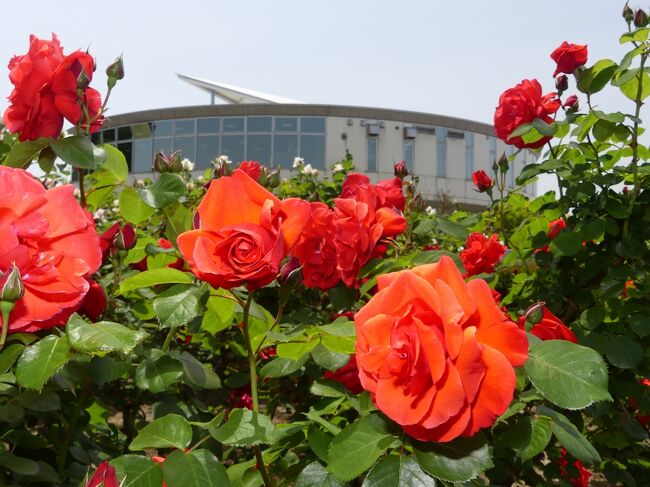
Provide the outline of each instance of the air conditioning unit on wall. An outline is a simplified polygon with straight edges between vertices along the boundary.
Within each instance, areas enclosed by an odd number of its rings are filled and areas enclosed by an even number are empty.
[[[415,127],[404,127],[404,138],[407,139],[412,139],[416,138],[417,134],[417,128]]]
[[[379,124],[374,123],[372,124],[368,124],[367,127],[367,135],[372,136],[378,136],[380,133],[380,128]]]

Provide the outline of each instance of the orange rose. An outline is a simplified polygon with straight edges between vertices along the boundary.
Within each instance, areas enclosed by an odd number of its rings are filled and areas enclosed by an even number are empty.
[[[25,288],[24,296],[18,301],[10,316],[9,332],[31,332],[64,324],[69,316],[79,307],[90,286],[86,277],[95,272],[101,264],[102,256],[94,224],[75,199],[72,185],[64,185],[47,190],[27,171],[0,166],[0,231],[0,271],[5,272],[14,262],[19,269]]]
[[[200,228],[180,234],[176,243],[195,276],[217,287],[229,289],[246,283],[251,290],[269,284],[278,274],[282,260],[292,248],[309,218],[310,207],[308,202],[295,198],[282,201],[257,183],[241,170],[237,169],[232,175],[213,180],[198,209]]]
[[[486,282],[478,278],[466,284],[450,257],[442,257],[438,263],[420,266],[412,269],[383,275],[378,278],[378,293],[354,316],[357,334],[356,357],[362,386],[370,392],[377,407],[393,420],[403,426],[406,433],[419,440],[445,442],[460,436],[472,436],[481,428],[489,427],[506,410],[512,399],[516,381],[513,367],[522,365],[527,358],[528,343],[525,333],[499,309]]]

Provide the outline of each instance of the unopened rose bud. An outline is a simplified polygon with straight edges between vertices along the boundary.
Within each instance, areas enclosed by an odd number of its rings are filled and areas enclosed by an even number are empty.
[[[568,78],[564,73],[556,78],[555,83],[556,88],[558,91],[560,93],[564,91],[568,88]]]
[[[119,250],[124,250],[124,251],[132,249],[135,246],[137,239],[135,231],[131,224],[126,224],[120,228],[116,234],[113,239],[113,245]]]
[[[274,188],[280,185],[281,179],[279,170],[277,170],[270,173],[269,172],[268,179],[268,183],[267,183],[269,188]]]
[[[572,95],[567,98],[563,104],[564,107],[568,110],[573,111],[577,111],[579,108],[579,101],[577,96],[576,95]]]
[[[123,79],[125,74],[123,60],[122,56],[120,56],[112,63],[108,66],[106,70],[108,87],[112,89],[115,85],[117,81]]]
[[[115,468],[108,463],[108,461],[103,461],[99,466],[93,475],[83,487],[100,487],[98,486],[109,487],[118,486],[119,482]]]
[[[497,168],[501,170],[501,172],[506,173],[508,170],[509,165],[509,161],[507,156],[504,152],[499,159]]]
[[[629,24],[631,23],[634,17],[634,13],[627,3],[626,3],[623,10],[622,15],[625,21]]]
[[[645,27],[648,23],[648,16],[643,9],[638,9],[635,13],[633,18],[634,24],[637,28]]]
[[[23,297],[25,290],[23,282],[21,277],[20,272],[14,262],[12,265],[0,278],[0,302],[16,303],[19,299]]]
[[[406,163],[404,160],[402,160],[394,164],[394,175],[400,179],[404,179],[409,173]]]
[[[525,313],[525,317],[526,321],[532,325],[535,325],[542,321],[543,316],[544,302],[537,302],[528,308]]]
[[[78,90],[82,90],[86,89],[89,85],[90,84],[90,80],[87,75],[84,69],[81,69],[77,78],[77,88]]]
[[[289,282],[291,284],[295,284],[300,283],[302,278],[301,273],[301,267],[299,262],[297,258],[292,257],[286,264],[282,266],[278,277],[278,281],[282,284]]]
[[[173,173],[177,173],[183,170],[183,167],[179,151],[174,152],[167,156],[162,150],[155,155],[153,166],[154,171],[161,173],[165,173],[169,172]]]

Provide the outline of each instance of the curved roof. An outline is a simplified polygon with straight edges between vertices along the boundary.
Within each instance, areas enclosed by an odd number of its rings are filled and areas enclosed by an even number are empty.
[[[298,104],[303,103],[299,101],[264,93],[235,86],[180,74],[176,73],[180,79],[194,86],[204,90],[220,98],[228,103],[235,104],[277,103],[290,104]]]

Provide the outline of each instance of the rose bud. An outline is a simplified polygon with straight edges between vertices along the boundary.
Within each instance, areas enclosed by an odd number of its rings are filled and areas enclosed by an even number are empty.
[[[278,277],[278,281],[283,284],[288,282],[293,285],[299,283],[301,280],[301,268],[299,260],[295,257],[291,257],[289,261],[283,265],[281,269]]]
[[[24,296],[25,290],[19,270],[13,262],[12,265],[0,278],[0,301],[11,303],[15,303]]]
[[[80,70],[79,74],[77,78],[77,87],[79,90],[83,90],[87,88],[90,84],[90,80],[87,75],[85,71],[85,70],[80,68]]]
[[[567,110],[576,111],[579,109],[579,104],[578,97],[575,95],[570,95],[565,101],[563,105]]]
[[[560,93],[564,91],[568,88],[568,78],[564,73],[556,78],[555,83],[556,88],[558,91]]]
[[[629,7],[628,3],[626,3],[623,10],[622,15],[625,21],[629,24],[631,23],[634,17],[634,13],[632,9]]]
[[[106,72],[108,78],[107,82],[109,89],[112,89],[115,85],[117,81],[123,79],[125,74],[123,60],[122,56],[120,56],[112,63],[107,67]]]
[[[105,461],[100,464],[92,478],[86,483],[84,487],[120,487],[115,468],[108,463],[108,461]]]
[[[472,175],[472,179],[479,192],[481,193],[490,191],[493,185],[493,180],[485,171],[481,170],[476,170]]]
[[[193,229],[200,229],[201,227],[201,220],[199,212],[195,213],[193,220]]]
[[[399,179],[404,179],[409,173],[406,163],[404,160],[402,160],[394,164],[394,174],[395,176],[401,178]]]
[[[644,27],[648,24],[648,16],[643,9],[638,9],[635,13],[633,19],[635,27],[639,28]]]
[[[135,246],[137,239],[135,231],[131,224],[126,224],[117,232],[113,239],[113,245],[119,250],[130,250]]]
[[[537,302],[529,307],[526,311],[524,316],[526,321],[532,325],[538,324],[542,320],[543,316],[544,302]]]
[[[85,297],[82,302],[78,312],[84,315],[93,322],[97,322],[105,310],[107,302],[107,297],[101,285],[92,279],[86,278],[90,287]]]
[[[163,151],[159,151],[155,156],[153,166],[153,170],[160,173],[165,173],[169,172],[173,173],[177,173],[183,170],[182,162],[180,156],[180,152],[178,151],[174,152],[168,156],[163,152]]]
[[[278,187],[281,181],[280,178],[280,174],[279,170],[275,170],[277,171],[270,172],[268,176],[268,180],[267,184],[269,188],[273,188]]]
[[[250,160],[252,161],[242,161],[238,168],[240,169],[250,176],[253,180],[258,181],[262,173],[262,167],[260,163],[256,161]]]
[[[498,161],[498,167],[503,173],[507,173],[509,166],[509,161],[507,156],[504,152],[501,156]]]

